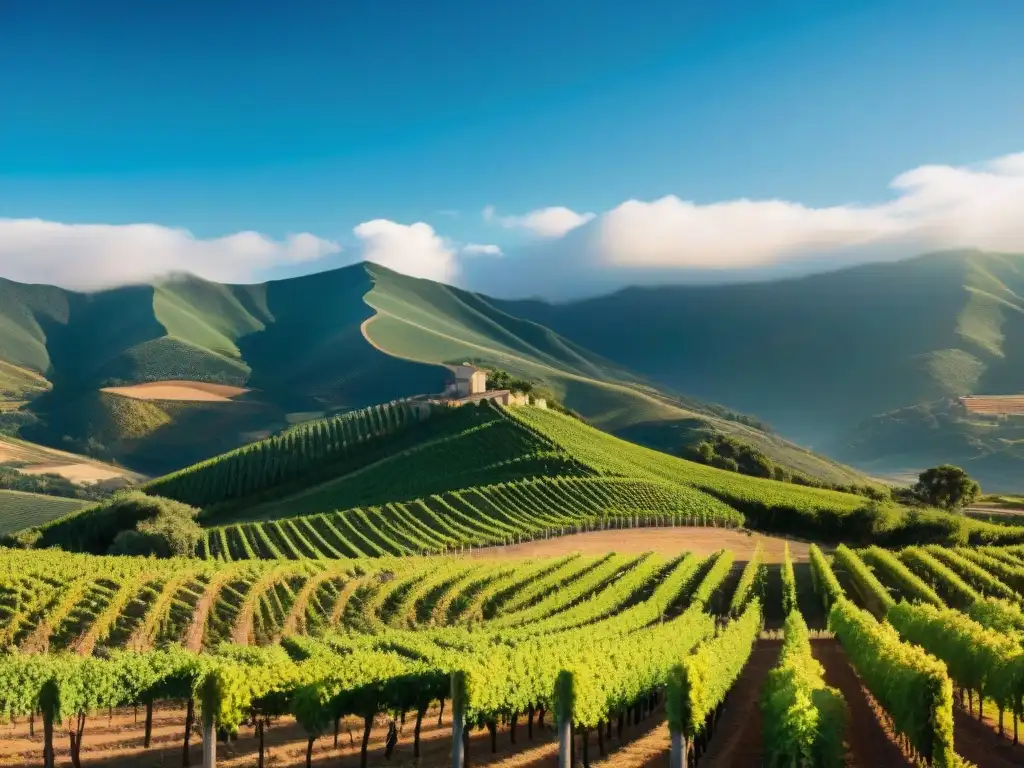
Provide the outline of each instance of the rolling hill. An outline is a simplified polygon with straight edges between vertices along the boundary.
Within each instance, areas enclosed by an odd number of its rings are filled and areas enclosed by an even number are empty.
[[[734,753],[741,742],[760,751],[759,703],[771,700],[776,671],[799,680],[787,665],[801,642],[804,664],[838,652],[828,668],[845,674],[844,695],[861,697],[856,713],[886,737],[863,689],[924,725],[923,750],[938,742],[946,755],[936,765],[1020,765],[1008,737],[954,705],[953,687],[978,679],[951,664],[963,647],[976,647],[990,674],[1007,676],[996,703],[1014,703],[1020,647],[1011,634],[1020,624],[1021,547],[978,546],[1024,542],[1024,527],[988,524],[955,514],[875,503],[864,497],[749,477],[694,463],[621,440],[567,415],[529,404],[505,408],[483,401],[478,406],[440,407],[426,414],[404,401],[321,419],[148,483],[143,490],[1,540],[37,551],[6,550],[0,634],[19,714],[33,714],[52,684],[63,696],[78,690],[114,691],[85,703],[93,720],[123,721],[117,735],[130,733],[133,704],[144,702],[144,737],[174,718],[174,759],[188,746],[195,711],[174,710],[163,701],[202,691],[206,725],[204,745],[214,745],[218,726],[246,727],[252,712],[274,718],[274,755],[293,743],[291,764],[301,765],[330,731],[363,729],[358,765],[370,765],[370,738],[382,712],[390,718],[378,765],[395,756],[400,712],[415,713],[413,754],[418,754],[420,725],[443,717],[428,708],[433,697],[448,699],[454,712],[451,743],[465,749],[476,724],[478,752],[495,751],[501,717],[528,708],[527,743],[536,708],[572,707],[562,723],[582,722],[605,736],[633,690],[663,719],[648,686],[665,684],[669,702],[700,700],[705,711],[689,731],[709,730],[715,705],[731,690],[729,707],[705,756]],[[138,524],[135,534],[183,544],[172,558],[101,555],[110,546],[123,553],[124,531]],[[820,547],[741,529],[748,528],[834,542],[907,545],[902,551],[837,546],[830,562]],[[841,763],[847,714],[838,699],[827,739]],[[507,762],[553,758],[555,743],[542,738]],[[169,498],[203,505],[197,528]],[[787,647],[758,638],[784,621]],[[809,629],[825,627],[826,607],[832,636],[811,647]],[[824,691],[824,670],[817,681],[792,694],[813,705],[813,685]],[[856,765],[911,765],[898,758],[866,759]],[[448,739],[433,733],[443,753],[436,764],[447,764]],[[890,684],[894,678],[913,681],[912,696]],[[175,507],[175,528],[153,527]],[[357,765],[354,734],[344,765]],[[778,728],[764,727],[763,743],[772,744]],[[519,749],[509,727],[509,753]]]
[[[10,436],[0,435],[0,534],[16,531],[24,528],[43,524],[53,519],[95,503],[94,499],[101,498],[124,486],[141,482],[144,478],[126,469],[83,456],[27,442]]]
[[[406,277],[369,263],[315,275],[257,285],[223,285],[179,275],[155,284],[84,294],[0,281],[0,358],[22,383],[6,397],[9,413],[0,414],[0,423],[15,424],[23,437],[52,445],[64,445],[117,461],[148,475],[165,473],[278,431],[295,422],[417,394],[440,392],[449,375],[444,365],[473,360],[537,382],[597,426],[662,449],[676,450],[708,433],[732,435],[757,447],[775,462],[806,475],[841,484],[866,482],[864,475],[760,429],[755,420],[660,386],[533,321],[516,316],[486,297],[433,282]],[[167,380],[188,380],[238,386],[250,391],[225,401],[136,399],[103,389]]]
[[[33,526],[42,525],[49,521],[89,506],[89,502],[77,499],[0,489],[0,534],[5,534]]]
[[[877,473],[909,472],[942,461],[961,463],[991,488],[1018,488],[1023,424],[1019,418],[993,419],[966,413],[955,399],[966,394],[1017,394],[1024,389],[1024,256],[969,251],[933,254],[894,263],[866,265],[802,278],[740,285],[630,288],[608,296],[562,304],[527,301],[497,303],[507,312],[528,318],[662,386],[717,401],[737,410],[757,414],[786,437]]]
[[[397,556],[443,552],[468,546],[486,546],[586,530],[678,525],[752,529],[828,541],[861,541],[900,545],[910,543],[1016,543],[1024,540],[1024,528],[1000,526],[936,511],[909,509],[863,496],[752,477],[695,463],[622,440],[566,415],[533,406],[500,407],[484,400],[479,406],[439,407],[425,416],[401,402],[307,423],[287,432],[141,485],[144,494],[201,508],[198,518],[205,529],[197,554],[220,559]],[[131,501],[114,500],[61,518],[24,535],[34,545],[105,554],[122,532],[144,519],[151,502],[138,493]]]

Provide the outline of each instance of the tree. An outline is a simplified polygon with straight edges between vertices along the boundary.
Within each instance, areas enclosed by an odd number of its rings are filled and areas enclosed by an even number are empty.
[[[961,468],[947,464],[928,469],[920,474],[918,482],[914,488],[915,494],[927,504],[946,509],[958,509],[973,502],[981,493],[980,485]]]
[[[742,473],[748,475],[765,478],[772,478],[774,474],[774,464],[767,456],[755,450],[751,449],[740,455],[737,459]]]
[[[520,392],[526,394],[531,394],[535,388],[533,382],[523,379],[514,378],[507,372],[500,369],[491,369],[487,371],[486,389],[491,390],[496,390],[507,389],[514,392]]]
[[[728,457],[716,456],[713,461],[713,466],[733,472],[739,472],[739,465],[735,459]]]
[[[715,457],[715,448],[713,444],[707,441],[702,441],[695,447],[695,455],[704,463],[710,465],[713,461]]]

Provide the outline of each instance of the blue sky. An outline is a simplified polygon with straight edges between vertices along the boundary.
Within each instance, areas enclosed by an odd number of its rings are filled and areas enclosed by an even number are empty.
[[[334,263],[366,244],[352,230],[364,221],[424,222],[453,244],[494,244],[506,252],[532,247],[533,232],[507,218],[554,205],[598,215],[631,198],[649,202],[670,195],[696,203],[777,198],[812,207],[882,203],[894,197],[888,183],[905,171],[933,163],[956,168],[1024,151],[1024,2],[940,2],[873,0],[819,2],[547,1],[303,2],[236,1],[163,3],[8,0],[0,4],[0,218],[83,224],[151,223],[187,230],[202,240],[253,229],[275,240],[304,231],[342,246],[344,254],[280,265],[269,259],[260,272],[279,275]],[[488,223],[480,213],[487,204],[498,210]]]

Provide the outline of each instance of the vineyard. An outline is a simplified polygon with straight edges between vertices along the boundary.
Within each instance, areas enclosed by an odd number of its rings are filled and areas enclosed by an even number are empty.
[[[335,465],[348,459],[358,465],[372,459],[374,452],[368,444],[384,442],[416,422],[415,414],[401,403],[374,407],[341,416],[318,420],[295,427],[277,436],[263,440],[155,480],[145,486],[148,491],[195,506],[202,507],[257,493],[287,483],[327,465]]]
[[[608,477],[604,478],[546,478],[479,487],[365,509],[358,508],[332,513],[210,528],[198,555],[222,559],[325,557],[331,558],[439,553],[466,548],[515,543],[572,532],[654,526],[696,526],[739,527],[743,517],[717,499],[694,489],[681,489],[667,483]]]
[[[766,765],[838,766],[858,763],[855,734],[873,725],[902,764],[1019,766],[1018,721],[1024,714],[1024,547],[976,548],[837,549],[833,555],[813,546],[806,580],[787,557],[774,569],[781,590],[773,595],[760,549],[744,564],[731,555],[581,555],[519,560],[432,556],[213,560],[106,557],[52,551],[6,551],[0,561],[0,710],[12,724],[10,741],[0,743],[3,764],[86,762],[212,764],[214,749],[225,764],[275,763],[312,765],[330,757],[344,765],[377,765],[411,759],[447,765],[452,749],[474,764],[553,764],[561,753],[584,764],[626,764],[636,741],[674,765],[711,764],[753,749]],[[106,755],[115,718],[119,724],[116,755]],[[764,626],[784,628],[783,644]]]
[[[51,520],[82,508],[89,503],[76,499],[10,490],[0,488],[0,533],[14,531]]]
[[[478,765],[751,766],[1024,766],[1018,723],[1024,712],[1024,529],[871,502],[863,497],[753,478],[697,464],[621,441],[561,414],[534,408],[467,407],[429,412],[397,402],[303,424],[276,436],[147,483],[140,493],[68,514],[13,542],[34,549],[0,549],[0,712],[11,728],[0,742],[0,765],[259,765]],[[101,554],[155,497],[186,515],[195,534],[177,559]],[[613,536],[612,550],[574,551],[574,540]],[[836,546],[754,536],[752,531],[798,533]],[[523,547],[544,546],[550,557],[517,557]],[[651,535],[682,544],[679,549],[652,544]]]
[[[147,483],[141,490],[197,507],[206,532],[197,554],[224,559],[369,556],[444,553],[463,548],[526,541],[567,532],[641,526],[687,525],[738,526],[770,533],[793,534],[822,541],[872,543],[886,547],[935,544],[1010,545],[1024,542],[1024,527],[1004,526],[930,510],[909,510],[892,503],[880,504],[861,496],[751,477],[691,462],[615,438],[570,417],[552,411],[528,407],[506,409],[492,404],[421,412],[405,401],[305,423],[284,433]],[[39,526],[37,546],[104,553],[119,530],[117,517],[101,504]]]

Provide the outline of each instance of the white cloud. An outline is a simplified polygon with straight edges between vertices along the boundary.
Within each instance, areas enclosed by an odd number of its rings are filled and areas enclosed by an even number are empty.
[[[422,222],[406,225],[383,219],[377,219],[357,225],[353,231],[363,242],[363,258],[407,275],[446,282],[451,282],[457,278],[459,269],[454,249],[427,224]]]
[[[700,205],[672,195],[651,201],[628,200],[559,238],[526,247],[502,262],[476,265],[466,278],[473,288],[506,296],[542,295],[551,298],[588,295],[633,284],[734,281],[804,274],[867,262],[906,258],[934,251],[971,248],[1024,254],[1024,155],[1005,156],[977,166],[926,165],[901,174],[890,183],[890,199],[877,203],[814,207],[792,201],[739,199]],[[491,219],[504,222],[491,210]]]
[[[502,256],[502,251],[499,246],[492,244],[481,244],[471,243],[462,247],[461,252],[467,255],[487,255]]]
[[[628,200],[597,216],[556,206],[516,216],[502,216],[490,205],[483,210],[483,219],[505,228],[525,229],[541,237],[502,258],[476,258],[503,255],[499,245],[472,243],[459,247],[422,222],[405,225],[381,218],[365,222],[353,229],[362,246],[351,250],[348,261],[368,259],[407,274],[461,284],[500,296],[542,295],[551,298],[588,295],[632,284],[726,281],[794,275],[865,262],[909,257],[936,250],[967,248],[1024,253],[1024,156],[1022,152],[975,166],[928,165],[909,170],[891,181],[889,199],[878,203],[814,207],[794,201],[738,199],[700,205],[673,195],[650,201]],[[253,231],[203,240],[184,230],[152,225],[75,225],[36,220],[0,220],[0,275],[22,281],[55,283],[80,289],[144,281],[172,271],[191,271],[209,279],[242,282],[260,278],[271,268],[315,262],[341,250],[338,244],[303,232],[278,241]]]
[[[254,280],[263,270],[276,266],[312,262],[342,250],[338,244],[307,233],[291,235],[281,242],[256,232],[246,231],[218,238],[198,238],[188,231],[151,224],[112,225],[100,224],[67,224],[36,219],[0,219],[0,275],[23,282],[55,283],[66,287],[85,290],[145,281],[173,272],[190,272],[212,280],[238,282]]]
[[[577,213],[566,207],[556,206],[535,210],[520,216],[498,216],[494,205],[488,205],[483,210],[482,214],[485,221],[498,223],[503,227],[511,229],[515,228],[528,230],[537,235],[547,238],[555,238],[560,237],[590,221],[596,216],[592,213]]]
[[[760,267],[829,256],[866,261],[889,254],[896,245],[909,257],[927,250],[971,247],[983,249],[1024,252],[1024,155],[1013,155],[976,167],[924,166],[902,174],[890,184],[897,197],[882,204],[810,208],[795,202],[739,200],[699,206],[672,196],[651,202],[628,201],[601,216],[594,258],[606,266],[699,268],[715,270]]]

